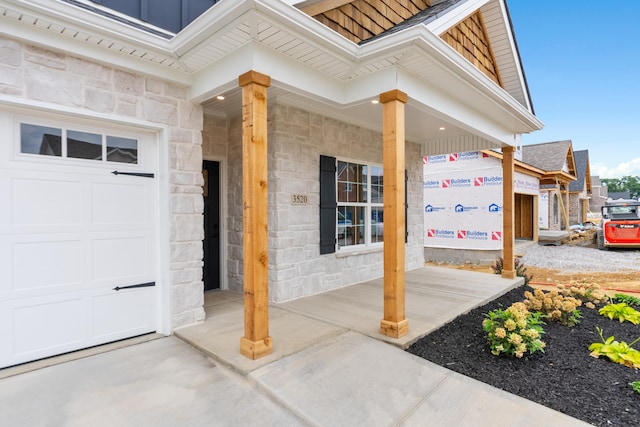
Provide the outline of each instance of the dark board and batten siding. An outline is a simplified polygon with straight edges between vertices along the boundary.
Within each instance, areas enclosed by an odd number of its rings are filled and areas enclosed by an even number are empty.
[[[111,0],[91,0],[95,3],[156,26],[172,32],[177,33],[220,0]]]

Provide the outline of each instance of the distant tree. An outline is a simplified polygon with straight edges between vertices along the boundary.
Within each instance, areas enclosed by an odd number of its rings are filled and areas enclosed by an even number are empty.
[[[601,179],[601,182],[606,183],[609,192],[618,192],[629,191],[632,198],[637,199],[640,195],[640,177],[636,176],[630,176],[628,175],[621,178],[607,178]]]

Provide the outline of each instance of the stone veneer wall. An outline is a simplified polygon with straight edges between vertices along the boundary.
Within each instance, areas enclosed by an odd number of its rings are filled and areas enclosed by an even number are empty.
[[[362,251],[357,254],[351,253],[319,254],[319,155],[327,155],[382,164],[382,137],[380,133],[365,129],[287,105],[277,104],[269,107],[268,118],[269,282],[269,296],[271,301],[279,302],[323,292],[383,276],[383,249]],[[242,216],[242,177],[241,118],[229,119],[227,156],[228,164],[228,237],[227,264],[229,289],[241,291],[243,287]],[[419,144],[406,143],[407,168],[409,173],[408,191],[410,204],[408,217],[409,241],[406,251],[406,269],[420,268],[424,263],[422,241],[422,163]],[[304,194],[308,196],[307,205],[291,205],[291,194]]]
[[[102,64],[31,45],[7,38],[0,38],[0,93],[29,100],[36,100],[55,105],[67,106],[110,115],[122,121],[132,118],[169,126],[168,138],[170,197],[170,251],[171,323],[172,329],[204,319],[202,272],[202,242],[203,237],[202,214],[203,210],[201,165],[202,161],[201,134],[203,119],[201,107],[188,101],[186,88]]]

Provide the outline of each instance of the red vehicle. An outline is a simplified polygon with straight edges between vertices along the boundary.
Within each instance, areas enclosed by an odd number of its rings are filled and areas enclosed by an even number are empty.
[[[596,232],[596,244],[598,249],[605,250],[609,248],[640,248],[640,201],[636,200],[631,200],[620,199],[607,201],[602,208],[602,221]]]

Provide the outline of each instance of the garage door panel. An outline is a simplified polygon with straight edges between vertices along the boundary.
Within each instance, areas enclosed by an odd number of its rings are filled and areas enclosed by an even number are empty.
[[[82,184],[76,181],[29,179],[13,179],[11,187],[12,225],[35,225],[82,224]]]
[[[65,349],[72,348],[85,339],[86,335],[85,331],[84,306],[82,298],[74,296],[56,300],[49,299],[43,300],[18,300],[12,309],[13,357],[20,359],[40,357],[58,349]]]
[[[150,240],[145,236],[139,237],[127,237],[103,239],[97,239],[93,241],[93,280],[126,280],[129,278],[134,279],[138,277],[144,277],[149,273],[150,251]]]
[[[21,291],[44,287],[77,285],[82,282],[83,249],[83,241],[77,240],[73,241],[55,241],[14,243],[12,252],[13,266],[13,291]]]
[[[132,184],[120,184],[94,183],[92,186],[92,224],[98,224],[139,225],[143,224],[148,216],[148,210],[151,206],[150,205],[148,186]]]
[[[111,294],[96,296],[93,301],[94,322],[94,336],[100,340],[111,340],[140,334],[154,330],[154,306],[148,302],[153,301],[153,287],[137,289],[124,289]],[[113,312],[123,315],[114,316]]]

